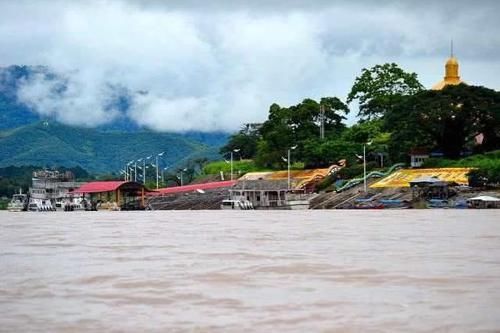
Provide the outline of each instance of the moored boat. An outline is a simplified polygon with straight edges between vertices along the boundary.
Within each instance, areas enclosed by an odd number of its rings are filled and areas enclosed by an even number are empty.
[[[16,194],[14,194],[10,202],[9,202],[7,207],[8,211],[15,212],[19,212],[28,210],[27,209],[28,201],[27,196],[26,194],[22,194],[20,190],[20,193]]]

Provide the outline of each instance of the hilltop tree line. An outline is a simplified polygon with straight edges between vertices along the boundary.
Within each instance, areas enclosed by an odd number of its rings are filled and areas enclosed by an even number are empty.
[[[286,164],[287,150],[294,146],[293,160],[303,162],[306,167],[326,167],[343,158],[354,164],[366,143],[369,160],[380,163],[385,158],[385,163],[408,162],[410,150],[417,148],[439,153],[448,158],[455,159],[466,153],[479,153],[500,148],[500,92],[483,87],[466,85],[447,86],[442,90],[425,90],[415,73],[408,73],[393,63],[374,66],[369,69],[363,69],[361,75],[357,77],[344,103],[339,97],[326,97],[319,100],[307,99],[296,105],[285,107],[274,104],[270,105],[268,118],[261,127],[251,130],[245,128],[231,136],[228,142],[221,150],[221,154],[227,154],[236,148],[241,158],[253,159],[260,167],[283,168]],[[358,105],[358,123],[350,127],[345,124],[346,117],[355,101]],[[320,138],[321,116],[324,120],[324,139]]]

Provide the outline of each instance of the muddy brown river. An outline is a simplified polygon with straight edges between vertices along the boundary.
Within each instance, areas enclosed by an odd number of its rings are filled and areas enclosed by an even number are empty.
[[[442,210],[341,211],[206,211],[19,213],[0,212],[0,332],[432,332],[500,332],[500,211]]]

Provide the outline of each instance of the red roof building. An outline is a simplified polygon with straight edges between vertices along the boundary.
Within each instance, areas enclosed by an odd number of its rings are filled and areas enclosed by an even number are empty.
[[[135,182],[123,181],[97,181],[83,184],[83,185],[71,192],[77,194],[89,194],[92,199],[116,203],[121,209],[142,209],[146,206],[144,200],[145,192],[150,192],[143,184]]]
[[[74,190],[73,193],[93,193],[108,192],[115,191],[118,189],[124,184],[130,182],[122,181],[98,181],[94,182],[91,182],[83,184],[82,186],[77,189]]]

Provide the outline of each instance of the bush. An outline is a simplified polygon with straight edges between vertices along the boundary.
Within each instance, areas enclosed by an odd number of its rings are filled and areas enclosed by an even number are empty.
[[[500,164],[494,165],[484,166],[480,168],[470,171],[468,175],[469,183],[471,186],[475,187],[489,185],[495,185],[500,184]]]
[[[335,181],[335,176],[331,175],[327,175],[318,185],[317,183],[316,190],[319,191],[324,190],[333,185]]]
[[[206,164],[203,168],[203,174],[219,174],[221,170],[226,174],[230,174],[231,166],[229,162],[223,161],[217,161]],[[233,172],[236,174],[244,174],[250,172],[256,171],[260,171],[263,169],[258,168],[252,160],[234,160],[233,163]]]
[[[364,177],[363,176],[364,169],[363,164],[356,164],[351,166],[342,168],[337,174],[337,178],[344,179],[351,179],[360,177]],[[367,173],[376,168],[377,167],[377,163],[372,161],[366,164],[366,167]]]

